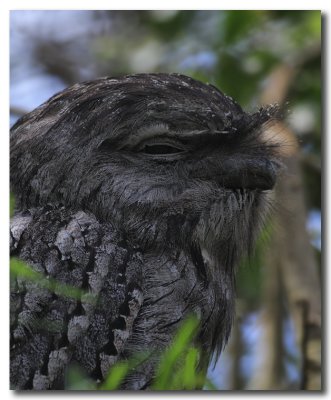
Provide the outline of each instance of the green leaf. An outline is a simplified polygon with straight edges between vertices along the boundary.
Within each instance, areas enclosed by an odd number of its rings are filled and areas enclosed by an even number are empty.
[[[41,273],[36,271],[24,262],[16,258],[12,257],[10,260],[10,270],[12,278],[19,278],[35,282],[39,286],[43,288],[47,289],[59,296],[70,298],[77,300],[81,300],[86,303],[90,303],[94,304],[96,300],[90,293],[84,291],[77,287],[64,284],[53,278],[48,276],[47,277]]]
[[[129,362],[125,361],[120,361],[115,364],[110,370],[108,375],[104,383],[100,386],[100,390],[117,390],[127,375],[129,371],[130,367]]]
[[[198,349],[191,347],[188,351],[185,358],[185,362],[182,371],[182,383],[183,387],[187,390],[192,390],[196,388],[197,384],[197,380],[199,380],[199,375],[201,374],[197,374],[196,370],[198,365],[199,353]]]
[[[160,362],[157,372],[154,384],[153,385],[153,389],[158,390],[169,390],[172,385],[171,385],[173,374],[176,369],[176,364],[180,359],[183,354],[191,343],[196,333],[198,325],[198,319],[192,316],[186,320],[176,335],[173,342],[169,348],[163,355]]]
[[[151,352],[140,352],[133,356],[129,359],[124,361],[120,361],[113,365],[108,372],[108,374],[104,382],[99,386],[98,390],[117,390],[120,386],[123,381],[130,372],[134,371],[137,366],[147,360],[151,356]]]

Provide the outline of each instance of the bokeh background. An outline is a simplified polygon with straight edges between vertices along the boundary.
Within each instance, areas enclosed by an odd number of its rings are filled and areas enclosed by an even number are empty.
[[[285,171],[276,189],[273,213],[257,244],[256,251],[249,260],[244,260],[238,271],[238,292],[236,321],[229,343],[221,357],[209,369],[209,378],[219,390],[315,390],[321,388],[321,236],[321,40],[321,14],[317,11],[62,11],[11,11],[10,24],[11,77],[10,82],[11,104],[10,116],[12,124],[23,114],[35,108],[55,93],[76,82],[103,76],[113,76],[141,72],[179,72],[213,84],[235,99],[248,111],[253,111],[262,104],[279,103],[285,118],[274,126],[272,134],[283,139]]]

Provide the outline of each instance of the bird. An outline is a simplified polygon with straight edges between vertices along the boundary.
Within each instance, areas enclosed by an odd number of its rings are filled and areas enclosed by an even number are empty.
[[[144,73],[113,78],[109,77],[78,83],[55,95],[43,104],[17,121],[11,129],[10,148],[10,184],[17,203],[10,227],[11,256],[18,258],[47,280],[79,290],[79,296],[69,296],[18,275],[11,280],[10,382],[12,388],[22,390],[62,390],[66,388],[66,374],[70,365],[79,365],[93,381],[102,382],[113,365],[143,351],[154,353],[125,378],[120,387],[124,390],[143,390],[152,387],[159,353],[170,346],[180,324],[191,314],[199,319],[196,341],[202,350],[201,364],[206,369],[212,358],[220,354],[228,340],[235,312],[235,283],[236,267],[242,257],[251,251],[270,207],[270,197],[280,171],[278,147],[265,136],[266,129],[277,117],[276,106],[264,106],[252,113],[245,112],[237,102],[214,86],[177,73]]]

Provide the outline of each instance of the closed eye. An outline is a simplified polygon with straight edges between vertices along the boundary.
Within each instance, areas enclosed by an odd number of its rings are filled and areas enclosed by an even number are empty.
[[[157,155],[169,155],[180,154],[185,152],[185,149],[181,148],[168,144],[146,144],[139,150],[142,152],[146,154]]]
[[[163,136],[161,137],[159,136],[143,141],[134,148],[134,151],[138,152],[147,156],[157,159],[165,161],[171,161],[179,159],[185,154],[186,154],[191,147],[189,144],[183,141],[176,138]]]

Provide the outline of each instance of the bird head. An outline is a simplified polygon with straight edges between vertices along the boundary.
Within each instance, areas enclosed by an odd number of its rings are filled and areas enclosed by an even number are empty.
[[[11,184],[21,209],[53,203],[58,203],[74,209],[83,209],[94,213],[99,220],[114,223],[147,246],[171,244],[191,239],[207,249],[213,247],[215,243],[240,242],[243,248],[248,248],[267,202],[268,193],[274,186],[279,166],[277,151],[278,145],[265,139],[263,133],[276,114],[273,107],[264,108],[252,114],[245,113],[235,101],[212,86],[178,74],[140,74],[119,78],[104,78],[75,85],[54,96],[44,104],[18,121],[12,129],[11,144]]]

